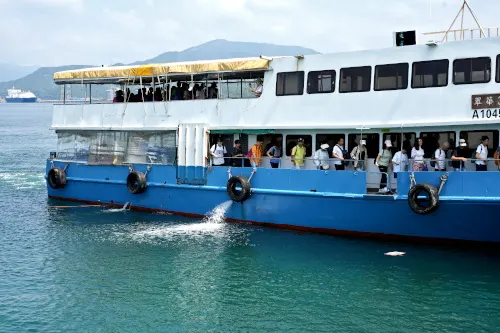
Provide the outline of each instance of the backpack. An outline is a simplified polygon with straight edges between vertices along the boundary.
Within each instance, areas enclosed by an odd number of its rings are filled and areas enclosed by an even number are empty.
[[[252,157],[252,148],[250,148],[246,155],[248,157]]]
[[[342,163],[344,166],[348,166],[350,163],[351,162],[346,160],[348,160],[352,157],[350,155],[346,150],[342,149],[338,144],[336,146],[340,149],[342,153],[342,157],[344,158],[344,162],[343,160]]]
[[[477,149],[473,151],[471,158],[471,163],[473,163],[473,164],[477,161],[476,154]],[[483,145],[481,143],[480,147],[481,147],[480,153],[482,153],[483,149]]]
[[[433,168],[435,168],[436,164],[435,155],[434,157],[430,162],[430,166]],[[438,150],[440,151],[440,155],[442,151],[440,148]]]

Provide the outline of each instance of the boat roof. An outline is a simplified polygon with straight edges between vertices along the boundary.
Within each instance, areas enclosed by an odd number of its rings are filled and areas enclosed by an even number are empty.
[[[92,82],[105,83],[116,83],[138,77],[154,77],[170,75],[178,75],[197,74],[221,72],[260,71],[269,69],[270,58],[254,57],[252,58],[241,58],[221,60],[212,60],[150,64],[123,66],[97,67],[63,71],[54,73],[53,77],[56,84],[73,83],[84,81],[86,83]]]

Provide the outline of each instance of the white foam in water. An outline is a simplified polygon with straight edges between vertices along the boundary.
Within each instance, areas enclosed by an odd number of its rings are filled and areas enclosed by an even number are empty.
[[[171,226],[157,226],[134,232],[133,237],[137,239],[145,237],[171,238],[172,237],[179,236],[202,237],[207,235],[218,236],[224,236],[224,232],[221,232],[225,225],[224,223],[225,215],[228,210],[232,205],[232,201],[227,201],[217,206],[209,212],[207,213],[207,217],[203,219],[201,223],[182,224]]]
[[[13,171],[11,172],[4,172],[0,173],[0,183],[4,183],[13,187],[17,190],[31,189],[38,188],[42,188],[45,184],[44,173],[25,171],[27,172],[17,172]]]
[[[104,212],[111,213],[118,212],[122,212],[126,211],[130,209],[130,203],[128,202],[126,202],[122,208],[118,208],[110,209],[105,210]]]

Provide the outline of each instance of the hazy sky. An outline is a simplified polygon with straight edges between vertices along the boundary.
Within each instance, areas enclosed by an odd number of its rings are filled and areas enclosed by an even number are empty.
[[[415,29],[419,32],[441,30],[447,30],[459,8],[462,0],[191,0],[187,1],[153,0],[0,0],[0,61],[21,64],[35,64],[44,66],[73,64],[106,65],[119,62],[126,63],[150,58],[167,51],[181,50],[215,39],[262,42],[309,47],[323,53],[329,52],[388,47],[392,45],[391,32],[404,29]],[[468,0],[483,26],[496,26],[500,9],[500,0]]]

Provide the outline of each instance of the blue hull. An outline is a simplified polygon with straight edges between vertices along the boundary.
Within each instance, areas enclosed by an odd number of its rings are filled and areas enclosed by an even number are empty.
[[[4,100],[8,103],[32,103],[36,102],[36,97],[34,98],[7,98]]]
[[[354,172],[327,172],[310,170],[259,169],[252,179],[252,195],[244,203],[233,203],[226,215],[229,220],[276,226],[286,228],[348,235],[375,236],[394,239],[409,238],[461,241],[500,242],[500,225],[496,217],[500,206],[500,172],[472,172],[450,173],[448,181],[441,194],[439,208],[435,212],[423,216],[413,213],[409,207],[406,195],[392,196],[366,195],[366,174]],[[85,202],[121,205],[128,201],[136,209],[171,212],[188,216],[203,216],[217,205],[229,200],[226,190],[228,175],[226,167],[215,168],[206,174],[206,186],[177,184],[178,168],[171,166],[153,166],[147,175],[148,187],[144,193],[135,195],[128,192],[125,181],[130,169],[125,166],[92,166],[70,163],[67,169],[67,185],[62,189],[54,190],[48,186],[48,195],[53,198]],[[417,183],[439,184],[439,172],[423,172],[416,175]],[[398,180],[399,192],[407,194],[410,184],[408,175],[401,174]],[[250,175],[251,169],[233,167],[232,174]],[[146,165],[134,165],[137,171],[146,172]],[[54,162],[54,166],[65,167],[66,163]],[[51,162],[47,161],[47,173],[51,167]]]

